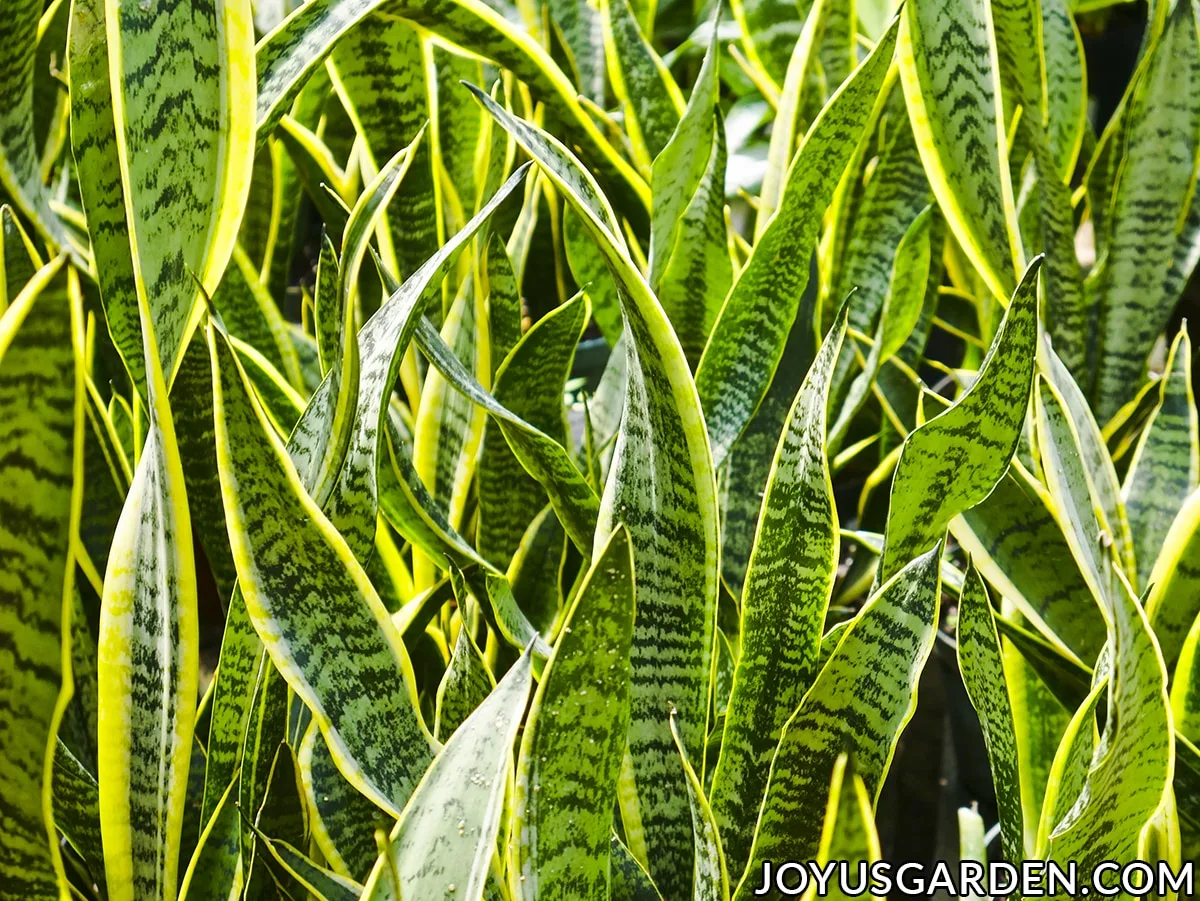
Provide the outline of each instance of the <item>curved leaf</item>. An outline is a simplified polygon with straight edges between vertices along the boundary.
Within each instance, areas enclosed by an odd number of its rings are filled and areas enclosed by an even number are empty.
[[[621,521],[627,526],[635,553],[638,614],[632,649],[633,674],[629,758],[633,790],[622,794],[622,815],[628,828],[650,849],[648,863],[666,898],[675,899],[689,895],[694,842],[667,714],[672,707],[679,710],[682,734],[689,749],[705,747],[716,610],[718,542],[716,488],[699,402],[682,350],[656,300],[629,257],[612,212],[594,180],[559,141],[511,115],[477,90],[476,97],[542,168],[586,226],[606,260],[623,305],[627,380],[625,407],[597,525],[597,535],[604,535]]]
[[[959,244],[996,297],[1006,300],[1014,289],[1014,275],[1024,268],[1009,170],[998,74],[999,63],[990,7],[984,0],[918,0],[904,5],[898,52],[901,80],[917,144],[932,190]]]
[[[907,562],[942,538],[951,519],[984,500],[1003,476],[1015,452],[1025,418],[1037,349],[1037,272],[1041,260],[1035,259],[1019,283],[973,386],[955,404],[911,433],[905,441],[893,480],[884,551],[880,565],[880,580],[887,580]]]
[[[114,125],[138,300],[147,306],[169,386],[200,316],[196,278],[210,297],[214,294],[233,249],[250,186],[254,148],[252,47],[253,35],[249,0],[223,0],[201,7],[132,4],[105,0]],[[163,160],[172,162],[169,177],[162,171]]]
[[[273,662],[313,714],[339,768],[349,781],[382,808],[398,815],[431,756],[432,740],[421,721],[410,660],[379,597],[344,541],[306,493],[283,446],[248,392],[244,375],[225,338],[209,327],[209,347],[213,362],[214,412],[223,500],[239,581],[251,619]],[[340,624],[336,631],[324,627],[329,617]]]
[[[1172,523],[1184,501],[1196,489],[1200,474],[1200,438],[1197,408],[1191,380],[1192,358],[1186,327],[1180,331],[1172,345],[1160,387],[1159,401],[1141,434],[1121,490],[1134,540],[1138,585],[1149,586],[1148,580]]]

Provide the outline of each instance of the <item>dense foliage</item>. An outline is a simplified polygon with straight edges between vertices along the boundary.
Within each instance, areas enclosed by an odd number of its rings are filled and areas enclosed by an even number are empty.
[[[391,898],[413,901],[746,901],[766,861],[921,859],[1180,862],[1200,852],[1200,461],[1185,288],[1200,255],[1200,5],[1153,0],[1143,16],[1094,0],[734,0],[730,9],[684,0],[306,0],[6,0],[0,16],[0,830],[0,898],[164,901]]]

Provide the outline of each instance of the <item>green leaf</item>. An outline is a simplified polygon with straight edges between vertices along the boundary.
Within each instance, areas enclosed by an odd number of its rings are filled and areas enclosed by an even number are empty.
[[[1089,473],[1093,504],[1104,528],[1113,542],[1115,557],[1129,578],[1135,577],[1134,548],[1126,507],[1114,466],[1102,433],[1088,405],[1085,395],[1047,340],[1039,350],[1039,372],[1053,384],[1064,404],[1064,409],[1069,415],[1079,442],[1079,451]]]
[[[588,320],[588,299],[582,294],[540,318],[523,337],[497,370],[493,395],[499,404],[558,444],[567,446],[567,430],[563,409],[564,386],[570,374],[577,345]],[[546,504],[546,492],[525,469],[508,444],[502,420],[493,420],[485,430],[478,461],[479,528],[477,546],[482,555],[503,570],[509,565],[530,524]]]
[[[747,57],[766,78],[768,82],[778,85],[784,83],[786,70],[795,44],[812,5],[806,3],[803,7],[783,0],[732,0],[731,7],[736,20],[741,27],[741,39]]]
[[[1091,868],[1101,861],[1129,862],[1141,858],[1143,830],[1169,796],[1174,759],[1164,666],[1145,614],[1123,578],[1111,594],[1109,609],[1111,620],[1108,713],[1104,732],[1096,746],[1081,790],[1066,815],[1051,826],[1047,845],[1036,853],[1058,863],[1074,861],[1082,868]]]
[[[626,828],[650,849],[649,864],[665,897],[675,900],[689,894],[693,848],[690,819],[666,713],[674,706],[680,712],[681,732],[689,748],[704,747],[709,702],[717,586],[718,533],[715,479],[706,445],[699,401],[682,350],[661,309],[629,256],[612,212],[594,180],[560,142],[511,115],[477,90],[476,97],[538,163],[586,226],[604,255],[623,303],[627,376],[626,405],[596,530],[601,536],[623,521],[635,550],[638,617],[634,633],[630,762],[636,788],[621,799]]]
[[[1171,525],[1188,495],[1194,491],[1200,478],[1200,440],[1196,402],[1191,380],[1192,354],[1187,331],[1185,326],[1173,341],[1160,386],[1159,401],[1142,432],[1122,488],[1122,494],[1132,532],[1135,536],[1134,553],[1137,563],[1137,585],[1148,586],[1150,575]]]
[[[495,681],[481,651],[472,636],[467,617],[460,627],[446,671],[438,687],[436,698],[436,728],[435,737],[440,741],[446,740],[486,698],[495,687]],[[457,583],[455,595],[459,595],[460,612],[465,611]],[[452,572],[459,582],[462,577]]]
[[[675,721],[672,710],[671,726],[685,775],[695,839],[695,858],[693,876],[693,900],[698,901],[728,901],[730,886],[718,826],[700,780],[689,761]]]
[[[1103,618],[1054,514],[1055,503],[1044,486],[1016,461],[986,499],[950,522],[951,532],[983,576],[1033,624],[1036,630],[1081,661],[1094,662],[1107,636]]]
[[[877,798],[901,732],[915,709],[917,681],[934,643],[940,591],[939,564],[941,542],[893,576],[870,598],[842,636],[836,649],[786,726],[771,768],[770,782],[759,818],[749,865],[734,897],[749,898],[765,861],[815,860],[820,846],[822,820],[833,772],[842,751],[850,750],[870,797]]]
[[[36,142],[34,126],[35,106],[35,69],[40,22],[44,8],[42,0],[14,0],[0,27],[0,97],[0,186],[35,224],[41,236],[53,246],[68,249],[65,229],[50,208],[48,192],[42,187],[41,168],[41,148]]]
[[[468,492],[472,484],[485,417],[484,411],[475,407],[469,398],[452,390],[440,372],[434,369],[426,374],[415,417],[413,459],[417,475],[428,488],[435,504],[446,512],[449,522],[457,528],[461,525]],[[468,378],[490,378],[490,365],[485,355],[488,351],[486,337],[477,335],[477,324],[482,318],[482,304],[476,296],[474,279],[467,279],[462,284],[443,322],[440,338],[447,351],[447,359],[452,356]],[[421,577],[418,563],[418,584],[430,584]]]
[[[430,90],[437,91],[427,83],[421,38],[408,23],[373,14],[367,17],[338,41],[331,58],[330,72],[335,73],[334,85],[363,143],[372,168],[380,171],[395,154],[412,145],[408,171],[388,209],[387,250],[380,245],[386,259],[394,255],[398,273],[406,278],[437,250],[443,232],[434,184],[433,154],[429,142],[415,143],[430,116]]]
[[[566,617],[553,653],[542,674],[526,723],[518,759],[510,858],[514,896],[521,899],[573,898],[607,901],[609,895],[609,855],[613,808],[629,718],[630,650],[634,618],[634,566],[628,533],[620,527],[597,555]]]
[[[181,901],[228,901],[241,896],[244,876],[241,843],[241,826],[240,813],[235,797],[234,787],[230,786],[217,804],[214,814],[205,827],[180,888],[179,895]]]
[[[109,0],[105,6],[114,124],[138,302],[147,306],[169,386],[200,316],[196,278],[211,297],[216,291],[237,239],[237,229],[250,187],[254,148],[251,9],[248,0],[223,0],[193,11],[191,7],[119,3]],[[163,172],[163,160],[171,162],[169,174]]]
[[[430,292],[439,288],[441,279],[453,266],[465,246],[521,181],[528,168],[524,167],[514,174],[469,223],[418,269],[380,308],[362,328],[358,335],[358,347],[361,369],[357,402],[350,425],[349,442],[339,480],[329,506],[330,518],[356,555],[362,558],[368,554],[373,542],[379,496],[378,480],[380,445],[387,415],[386,399],[397,377],[401,361],[417,328]]]
[[[1035,259],[1019,283],[973,386],[949,408],[917,429],[906,438],[893,479],[885,545],[880,567],[879,580],[887,580],[909,560],[941,539],[951,519],[986,499],[1007,469],[1018,443],[1027,408],[1037,346],[1037,276],[1040,260]]]
[[[82,201],[109,333],[138,392],[144,395],[146,377],[132,258],[126,219],[120,160],[118,153],[111,92],[105,26],[104,0],[79,0],[72,4],[68,57],[70,88],[70,135]]]
[[[733,267],[728,248],[724,214],[726,162],[725,129],[717,104],[720,45],[716,44],[717,22],[714,18],[713,37],[683,116],[653,165],[651,182],[653,198],[648,280],[659,299],[693,368],[697,364],[733,279]]]
[[[754,832],[754,821],[766,789],[769,765],[784,726],[811,685],[839,557],[838,523],[826,449],[826,414],[830,377],[845,335],[846,311],[844,307],[802,383],[780,436],[768,478],[742,594],[741,647],[727,712],[721,756],[713,778],[712,803],[726,852],[738,877],[749,854]]]
[[[0,722],[0,777],[6,787],[0,845],[0,895],[8,899],[65,895],[65,877],[53,827],[49,783],[59,722],[71,693],[69,663],[63,649],[72,612],[74,566],[69,540],[78,527],[82,497],[83,361],[72,332],[81,328],[78,300],[69,298],[60,274],[64,261],[62,256],[40,270],[0,317],[0,444],[0,593]]]
[[[999,815],[1004,856],[1007,861],[1023,861],[1036,836],[1033,829],[1026,830],[1023,809],[1018,744],[1002,651],[987,591],[977,570],[971,565],[967,571],[959,604],[957,634],[957,654],[964,685],[979,718],[987,748]]]
[[[888,291],[883,300],[873,342],[863,369],[851,384],[836,420],[830,429],[829,443],[834,452],[840,446],[852,420],[865,402],[882,364],[900,351],[916,327],[922,312],[930,269],[931,246],[930,241],[932,209],[928,207],[914,219],[897,246]]]
[[[52,780],[52,800],[54,824],[86,864],[89,874],[100,888],[105,888],[104,859],[99,816],[99,787],[94,775],[85,768],[59,738],[55,747]]]
[[[614,835],[611,841],[610,901],[662,901],[661,896],[643,867],[618,838]]]
[[[533,38],[477,0],[403,0],[390,6],[388,10],[430,30],[442,38],[470,52],[478,53],[507,69],[528,85],[533,96],[546,105],[547,111],[574,145],[579,146],[586,161],[620,209],[639,229],[643,227],[649,202],[649,189],[645,182],[606,139],[588,111],[578,100],[578,91]]]
[[[275,861],[305,889],[322,901],[352,901],[362,896],[363,886],[319,866],[287,842],[273,840],[259,833],[258,837]]]
[[[147,383],[148,416],[144,446],[117,525],[105,572],[98,636],[98,730],[105,738],[98,751],[98,773],[107,885],[114,900],[167,896],[176,886],[194,743],[193,732],[199,676],[197,592],[192,533],[182,465],[149,303],[140,287],[138,299]]]
[[[367,899],[450,897],[479,901],[486,886],[501,820],[505,790],[510,777],[513,744],[527,703],[532,680],[532,652],[526,651],[483,704],[464,722],[433,761],[392,833],[366,884],[363,895]]]
[[[883,142],[874,156],[876,163],[854,204],[847,201],[839,211],[841,219],[836,240],[841,247],[832,251],[829,297],[835,304],[852,293],[849,325],[860,332],[871,333],[889,290],[899,244],[922,209],[930,205],[932,197],[899,86],[885,87],[887,95],[876,131],[881,132]],[[844,352],[839,374],[850,361]]]
[[[376,829],[389,829],[394,821],[348,783],[336,767],[318,727],[314,722],[308,729],[300,745],[298,759],[305,800],[310,812],[310,829],[313,842],[329,866],[342,877],[361,880],[370,872],[378,853],[375,838]]]
[[[1192,8],[1186,4],[1174,7],[1165,31],[1144,58],[1124,112],[1122,155],[1114,180],[1107,221],[1098,224],[1108,231],[1102,240],[1097,232],[1097,246],[1105,248],[1088,280],[1089,297],[1098,313],[1095,380],[1091,395],[1099,421],[1107,421],[1125,402],[1133,398],[1143,378],[1147,355],[1166,323],[1196,260],[1185,250],[1196,242],[1198,225],[1186,215],[1191,200],[1200,144],[1200,41]]]
[[[919,0],[904,5],[898,51],[900,76],[918,149],[934,194],[958,242],[993,294],[1003,302],[1013,291],[1015,273],[1024,269],[1008,162],[1003,115],[997,72],[999,64],[989,5],[981,0],[956,0],[952,3]]]
[[[714,463],[719,468],[765,395],[781,358],[810,270],[810,260],[824,213],[858,141],[891,62],[897,28],[894,22],[877,46],[825,108],[806,135],[791,166],[779,208],[736,279],[715,324],[696,373],[696,384],[704,407]]]
[[[867,886],[866,868],[880,859],[881,853],[879,838],[875,826],[872,799],[861,776],[855,770],[850,755],[843,752],[835,763],[816,861],[817,865],[823,869],[836,862],[839,872],[844,861],[850,885],[842,883],[839,876],[833,879],[827,892],[822,893],[822,897],[836,899],[859,897],[862,893],[848,894],[849,886]]]
[[[759,240],[779,206],[789,168],[792,162],[798,130],[802,133],[809,123],[804,116],[812,106],[820,106],[812,91],[817,85],[817,59],[825,25],[828,5],[824,0],[814,0],[804,20],[803,29],[791,52],[771,131],[766,163],[755,216],[754,241]]]
[[[606,60],[613,93],[624,108],[624,123],[632,148],[632,156],[642,170],[647,170],[669,141],[684,110],[684,102],[680,91],[669,71],[642,33],[628,0],[601,0],[600,10]]]
[[[421,721],[410,660],[385,608],[347,544],[307,494],[284,447],[249,394],[243,371],[225,337],[209,326],[209,347],[213,362],[214,410],[223,500],[240,584],[250,617],[273,662],[314,715],[336,763],[348,780],[382,808],[398,815],[431,756],[432,739]]]
[[[1169,673],[1173,671],[1184,640],[1200,612],[1200,491],[1194,491],[1183,505],[1162,542],[1156,563],[1147,581],[1149,589],[1146,608]]]

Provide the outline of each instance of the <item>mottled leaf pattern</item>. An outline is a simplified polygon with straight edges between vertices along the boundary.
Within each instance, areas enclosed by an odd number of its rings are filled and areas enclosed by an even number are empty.
[[[846,313],[843,309],[800,389],[783,429],[767,481],[759,522],[742,593],[741,654],[737,664],[725,724],[722,751],[713,782],[713,808],[727,853],[737,876],[749,854],[756,814],[766,787],[770,761],[783,728],[811,684],[840,551],[832,485],[825,451],[827,394],[832,371],[844,337]]]
[[[618,528],[597,557],[563,625],[554,652],[543,671],[525,727],[518,760],[511,866],[515,878],[514,895],[522,899],[607,899],[609,895],[609,854],[612,812],[629,715],[630,648],[634,618],[634,567],[628,533]]]

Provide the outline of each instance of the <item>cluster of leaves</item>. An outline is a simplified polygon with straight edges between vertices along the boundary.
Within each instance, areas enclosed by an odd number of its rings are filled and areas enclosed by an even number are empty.
[[[878,860],[877,804],[936,641],[954,649],[993,778],[986,814],[960,811],[963,859],[1176,862],[1200,852],[1200,456],[1189,338],[1174,313],[1200,254],[1200,35],[1196,0],[1153,0],[1130,84],[1099,136],[1090,120],[1078,14],[1068,0],[906,0],[901,9],[850,0],[740,0],[730,10],[648,0],[387,0],[172,0],[8,0],[0,24],[0,814],[0,898],[490,901],[724,901],[750,898],[765,860]]]

